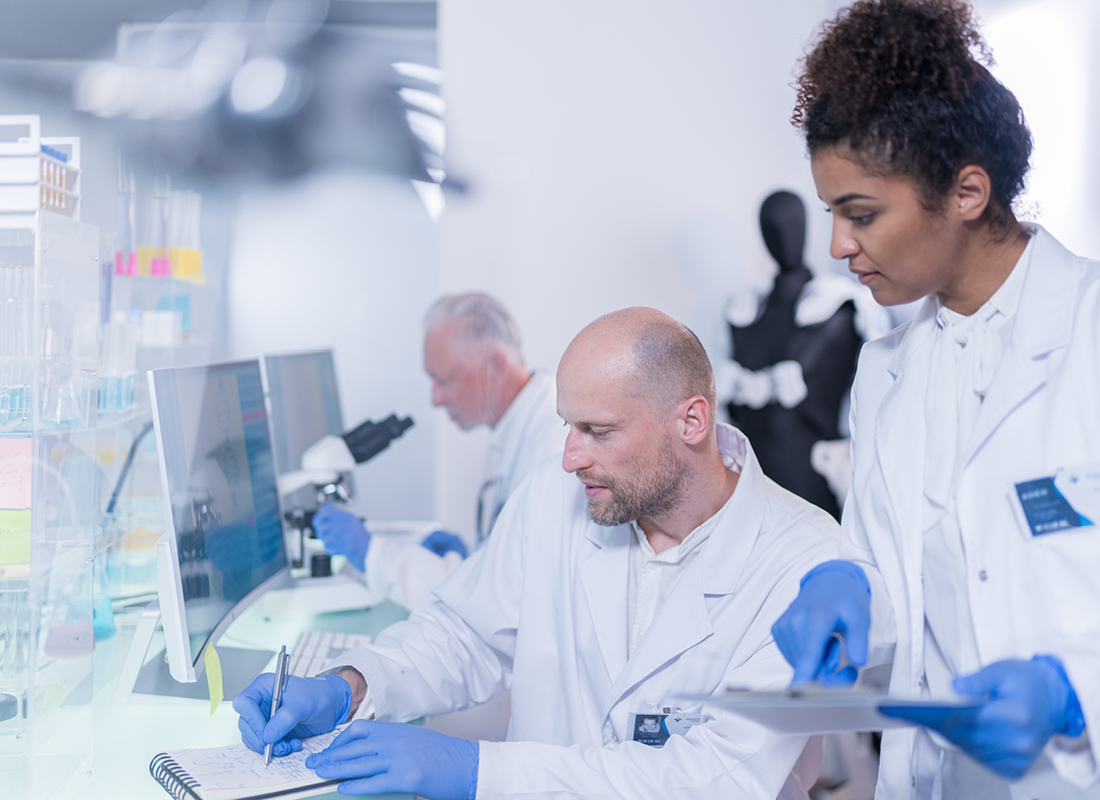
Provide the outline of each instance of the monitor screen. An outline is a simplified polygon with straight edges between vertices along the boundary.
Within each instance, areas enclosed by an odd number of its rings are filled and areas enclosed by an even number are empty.
[[[326,435],[341,435],[344,429],[332,352],[318,351],[265,356],[264,361],[277,469],[280,475],[300,469],[303,452]],[[291,494],[285,500],[287,506],[312,507],[311,491],[307,488]],[[351,491],[350,475],[345,475],[345,481]]]
[[[170,506],[170,532],[174,540],[185,627],[184,635],[191,664],[197,664],[207,641],[236,605],[263,583],[288,565],[259,364],[253,361],[152,371],[150,380],[164,482]]]

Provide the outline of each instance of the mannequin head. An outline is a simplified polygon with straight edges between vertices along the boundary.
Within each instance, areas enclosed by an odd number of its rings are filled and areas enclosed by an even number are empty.
[[[806,216],[805,207],[801,199],[792,192],[781,190],[772,194],[765,199],[760,209],[760,225],[763,238],[769,252],[778,264],[781,272],[791,271],[803,265],[803,256],[806,228]]]

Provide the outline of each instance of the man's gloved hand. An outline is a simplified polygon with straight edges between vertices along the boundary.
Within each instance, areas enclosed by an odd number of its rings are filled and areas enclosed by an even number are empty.
[[[273,718],[269,719],[275,675],[264,672],[233,700],[233,708],[240,716],[238,726],[242,735],[242,741],[251,749],[262,754],[267,743],[274,743],[273,754],[280,756],[299,750],[301,746],[300,738],[327,732],[347,720],[352,700],[352,694],[348,682],[339,676],[331,675],[315,678],[302,678],[289,675],[278,709]]]
[[[861,568],[852,562],[833,560],[817,565],[802,578],[800,594],[773,626],[772,633],[781,652],[794,669],[792,686],[817,681],[826,685],[851,685],[858,676],[858,668],[866,664],[870,621],[870,586]],[[841,667],[842,643],[850,666]]]
[[[350,779],[338,786],[341,794],[373,794],[393,792],[408,792],[433,800],[473,800],[476,794],[479,757],[479,744],[408,724],[357,720],[337,736],[328,748],[307,758],[305,765],[323,779]]]
[[[1011,779],[1023,776],[1054,733],[1077,737],[1085,728],[1081,705],[1060,661],[1052,656],[1037,656],[1029,661],[1008,660],[995,663],[974,674],[954,679],[953,688],[962,695],[989,698],[985,704],[976,709],[926,709],[883,706],[880,710],[886,715],[909,720],[933,729],[991,769]]]
[[[421,545],[427,549],[442,557],[448,552],[456,552],[464,559],[468,556],[467,547],[461,538],[454,534],[443,530],[435,530],[422,540]]]
[[[362,572],[365,571],[365,560],[370,541],[370,534],[358,516],[325,503],[313,516],[312,527],[330,554],[346,556],[350,563]]]

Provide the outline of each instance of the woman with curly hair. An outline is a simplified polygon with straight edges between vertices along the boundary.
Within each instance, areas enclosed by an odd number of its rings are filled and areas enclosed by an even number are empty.
[[[889,730],[883,736],[878,798],[1099,798],[1100,736],[1087,733],[1100,727],[1100,531],[1100,389],[1100,265],[1073,255],[1040,226],[1018,222],[1012,210],[1028,169],[1032,141],[1016,98],[984,66],[992,61],[967,5],[953,0],[859,0],[826,25],[805,62],[793,121],[805,134],[816,188],[833,216],[832,251],[884,305],[925,299],[914,321],[863,347],[851,403],[853,481],[843,516],[842,561],[826,562],[805,575],[799,596],[772,630],[795,671],[795,682],[851,683],[859,666],[891,663],[890,692],[896,695],[946,697],[954,692],[982,699],[971,710],[890,710],[924,727]],[[838,668],[843,647],[852,666]]]

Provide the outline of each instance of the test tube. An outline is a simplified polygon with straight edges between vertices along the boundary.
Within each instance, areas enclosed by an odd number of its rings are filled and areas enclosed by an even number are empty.
[[[13,355],[12,350],[14,346],[13,336],[14,332],[12,322],[14,306],[14,298],[12,294],[12,268],[5,266],[0,266],[0,323],[0,429],[7,425],[9,410],[9,362]]]
[[[8,266],[3,268],[3,320],[0,324],[0,354],[0,381],[3,385],[4,407],[0,414],[0,428],[9,430],[19,427],[26,419],[26,382],[27,360],[26,343],[28,335],[30,300],[27,296],[32,285],[33,267]]]
[[[25,618],[26,614],[25,589],[21,588],[0,589],[0,691],[18,696],[24,691],[23,678],[25,670],[25,654],[29,631],[30,620]]]

